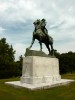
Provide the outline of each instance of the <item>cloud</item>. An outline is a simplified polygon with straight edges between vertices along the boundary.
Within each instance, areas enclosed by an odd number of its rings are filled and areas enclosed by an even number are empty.
[[[16,58],[17,60],[20,54],[24,55],[25,48],[29,46],[31,42],[32,37],[32,33],[34,29],[33,22],[34,21],[37,19],[40,19],[45,18],[47,21],[47,26],[46,26],[48,30],[49,35],[51,35],[54,39],[54,48],[58,50],[58,52],[66,52],[71,50],[74,51],[75,43],[75,9],[75,0],[45,0],[47,1],[39,0],[5,0],[0,0],[0,38],[5,37],[7,38],[7,42],[13,45],[13,46],[16,51]],[[36,41],[32,49],[40,50],[39,49],[39,45],[37,41]],[[44,45],[43,47],[43,51],[47,52],[47,50]],[[23,48],[23,52],[22,50]]]
[[[2,27],[0,27],[0,32],[3,32],[5,29]]]
[[[37,15],[37,19],[39,15],[42,15],[41,9],[38,8],[36,2],[35,4],[34,0],[13,0],[13,2],[11,1],[3,1],[5,2],[1,1],[0,4],[0,6],[2,10],[0,10],[1,16],[2,17],[4,17],[5,14],[6,18],[4,18],[6,22],[7,21],[9,20],[10,21],[17,21],[26,22],[28,18],[29,19],[33,19],[35,16],[35,19]]]
[[[15,55],[15,59],[18,60],[20,55],[24,54],[25,54],[25,48],[26,48],[24,44],[20,43],[16,43],[13,47],[15,51],[17,51]],[[24,56],[25,55],[23,55],[23,56]]]

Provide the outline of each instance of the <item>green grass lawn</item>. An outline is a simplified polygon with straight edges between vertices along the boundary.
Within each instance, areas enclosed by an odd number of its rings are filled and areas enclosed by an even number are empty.
[[[36,90],[32,91],[24,88],[16,88],[12,86],[4,84],[4,82],[16,80],[19,80],[19,78],[12,78],[10,79],[4,79],[0,80],[0,100],[75,100],[75,82],[73,82],[69,84],[62,86],[60,86],[48,89]],[[75,81],[75,74],[68,74],[66,75],[62,75],[62,78],[70,79],[74,79]]]

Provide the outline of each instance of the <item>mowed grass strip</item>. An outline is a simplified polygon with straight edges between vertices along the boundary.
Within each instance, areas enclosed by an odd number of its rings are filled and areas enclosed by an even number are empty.
[[[16,88],[12,86],[4,84],[4,82],[16,80],[19,80],[19,78],[12,78],[10,79],[4,79],[0,80],[0,100],[75,100],[75,82],[73,82],[69,84],[62,86],[60,86],[48,89],[36,90],[32,91],[24,88]],[[61,76],[63,77],[61,78],[71,79],[75,80],[75,74],[66,74]]]

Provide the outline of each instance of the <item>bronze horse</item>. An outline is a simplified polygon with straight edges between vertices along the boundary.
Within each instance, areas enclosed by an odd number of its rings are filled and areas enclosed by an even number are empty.
[[[44,34],[40,26],[40,23],[36,22],[34,22],[35,30],[34,30],[31,44],[28,48],[29,50],[31,48],[34,43],[35,39],[37,39],[39,41],[40,45],[40,51],[42,51],[42,44],[43,42],[46,46],[49,52],[49,55],[54,55],[53,42],[53,38],[50,36],[46,36],[46,34]],[[51,47],[51,51],[50,49],[49,44]]]

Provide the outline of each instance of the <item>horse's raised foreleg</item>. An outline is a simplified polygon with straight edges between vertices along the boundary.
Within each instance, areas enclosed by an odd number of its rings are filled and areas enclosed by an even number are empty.
[[[31,45],[27,48],[30,49],[31,49],[31,48],[34,43],[35,39],[33,37],[32,40]]]

